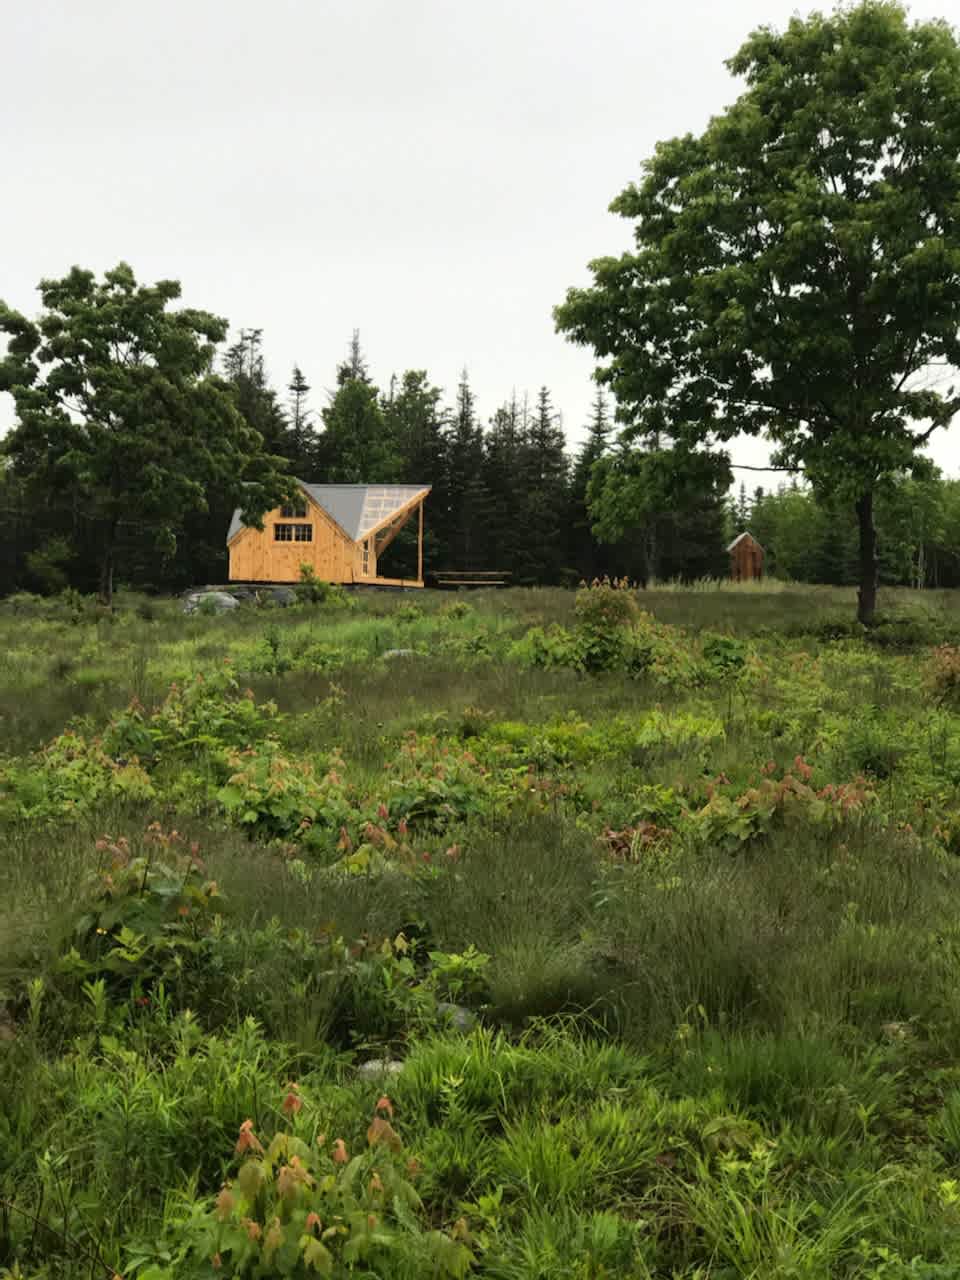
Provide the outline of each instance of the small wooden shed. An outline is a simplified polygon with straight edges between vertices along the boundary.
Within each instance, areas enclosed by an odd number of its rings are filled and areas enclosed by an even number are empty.
[[[242,524],[240,511],[235,511],[227,534],[230,582],[296,583],[301,579],[301,565],[309,565],[318,579],[331,583],[423,587],[423,507],[431,486],[405,485],[333,485],[313,484],[297,480],[302,495],[296,500],[265,514],[262,531]],[[416,579],[393,579],[378,576],[378,560],[403,527],[416,516],[418,520],[418,567]]]
[[[743,531],[726,547],[730,560],[730,576],[735,581],[748,581],[761,579],[763,575],[764,548],[749,532]]]

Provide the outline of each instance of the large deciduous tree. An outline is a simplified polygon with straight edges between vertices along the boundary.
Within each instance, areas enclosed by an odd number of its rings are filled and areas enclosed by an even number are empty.
[[[714,576],[723,568],[724,498],[733,477],[725,454],[661,447],[644,450],[626,447],[603,456],[594,464],[586,494],[595,535],[604,543],[617,543],[627,538],[635,542],[640,575],[645,585],[649,580],[679,578],[685,580]]]
[[[208,495],[228,496],[254,525],[285,494],[289,485],[281,460],[263,452],[261,436],[244,422],[226,385],[211,372],[216,345],[225,339],[227,322],[200,310],[169,308],[180,295],[179,283],[164,280],[152,286],[139,286],[130,267],[122,263],[99,281],[92,272],[74,268],[63,279],[40,282],[43,311],[36,323],[0,303],[0,332],[7,335],[7,353],[0,361],[0,391],[12,392],[18,420],[2,445],[15,473],[27,479],[36,491],[62,498],[96,532],[101,600],[111,603],[118,533],[124,524],[151,530],[159,554],[175,548],[177,532],[187,515],[208,509]]]
[[[745,92],[698,137],[688,135],[659,145],[640,185],[631,185],[613,202],[612,210],[635,222],[635,251],[593,262],[594,285],[570,291],[556,313],[558,327],[606,361],[599,375],[616,393],[620,411],[642,436],[661,429],[688,446],[730,439],[740,433],[763,434],[774,444],[776,464],[804,471],[816,490],[845,499],[856,511],[859,536],[859,618],[870,623],[876,607],[877,566],[874,497],[891,475],[912,468],[932,432],[953,420],[960,398],[942,379],[943,368],[960,364],[960,51],[954,32],[942,22],[909,23],[901,5],[885,0],[870,0],[855,7],[792,21],[784,33],[761,28],[727,65],[747,82]]]

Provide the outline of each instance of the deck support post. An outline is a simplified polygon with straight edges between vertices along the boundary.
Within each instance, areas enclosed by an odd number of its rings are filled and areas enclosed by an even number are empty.
[[[423,579],[423,517],[424,505],[422,501],[419,505],[418,555],[418,580],[422,585]]]

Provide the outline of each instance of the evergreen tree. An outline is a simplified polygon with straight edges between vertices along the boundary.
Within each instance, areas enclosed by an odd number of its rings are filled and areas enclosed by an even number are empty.
[[[342,386],[349,382],[360,382],[368,385],[371,381],[368,372],[367,363],[360,344],[359,329],[354,329],[352,334],[346,359],[337,366],[337,380],[338,386]]]
[[[610,550],[600,545],[593,536],[587,502],[587,493],[593,466],[608,452],[612,426],[603,389],[598,387],[594,399],[587,437],[577,455],[571,475],[570,494],[570,526],[572,559],[581,577],[589,580],[610,571]]]
[[[565,452],[565,441],[558,414],[553,407],[549,390],[543,386],[538,394],[537,405],[531,419],[521,455],[521,473],[526,491],[525,513],[526,535],[524,540],[521,573],[525,579],[544,584],[561,582],[566,561],[565,521],[567,513],[567,493],[568,463]]]
[[[739,527],[739,531],[745,531],[749,523],[750,515],[750,505],[747,494],[746,486],[745,482],[741,481],[736,507],[736,522]]]
[[[449,421],[442,405],[442,390],[431,384],[424,370],[407,370],[400,379],[398,388],[396,377],[391,377],[391,390],[382,407],[388,437],[393,441],[399,461],[398,477],[405,483],[431,484],[432,489],[426,512],[424,543],[424,571],[435,571],[449,559],[451,528],[451,493],[448,467]]]
[[[521,469],[523,445],[521,413],[515,393],[511,400],[496,410],[490,422],[485,442],[484,465],[485,486],[489,496],[487,527],[489,568],[516,576],[520,563],[520,550],[527,534],[526,495]]]
[[[268,385],[262,349],[262,329],[247,329],[240,331],[239,340],[228,349],[223,364],[225,378],[232,389],[237,407],[246,424],[260,434],[266,451],[294,463],[294,451],[288,422],[275,390]]]
[[[398,479],[400,463],[388,433],[377,390],[370,380],[359,344],[359,333],[354,331],[348,356],[337,369],[337,389],[322,412],[325,431],[319,443],[324,482],[362,484],[391,482]]]
[[[482,430],[477,420],[473,393],[469,385],[468,371],[464,368],[459,382],[449,441],[448,460],[451,498],[450,541],[451,567],[463,570],[484,568],[487,543],[488,494],[484,480],[484,444]]]
[[[295,474],[301,478],[312,479],[316,460],[316,436],[312,426],[313,413],[308,407],[308,396],[311,389],[299,367],[295,364],[287,390],[290,394],[289,409],[289,435],[291,464]]]

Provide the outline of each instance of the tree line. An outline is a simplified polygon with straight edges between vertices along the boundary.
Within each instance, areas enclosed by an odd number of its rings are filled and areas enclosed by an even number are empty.
[[[852,586],[859,582],[859,532],[854,511],[835,495],[821,495],[795,481],[771,491],[756,487],[751,493],[743,483],[729,503],[728,526],[731,534],[748,529],[764,547],[766,572],[788,580]],[[891,479],[876,494],[876,514],[879,581],[883,584],[923,588],[954,588],[960,586],[960,480],[945,477],[932,466],[919,478],[905,474]]]
[[[802,580],[857,583],[859,620],[874,621],[879,582],[952,585],[957,579],[956,488],[931,470],[924,447],[960,410],[960,41],[945,21],[912,21],[898,0],[862,0],[752,33],[726,66],[744,82],[741,95],[700,134],[665,140],[610,208],[633,224],[633,251],[592,261],[590,286],[570,289],[553,314],[559,332],[596,353],[598,392],[585,442],[571,458],[549,388],[481,412],[466,372],[449,396],[420,368],[375,386],[356,334],[319,409],[299,368],[283,392],[268,384],[259,330],[247,330],[228,348],[226,321],[202,311],[175,308],[177,282],[140,286],[124,263],[99,280],[85,270],[40,283],[43,314],[34,322],[0,303],[0,391],[13,394],[18,421],[0,447],[0,592],[23,586],[94,586],[109,600],[115,570],[132,585],[169,589],[224,577],[224,533],[234,506],[253,524],[293,491],[293,476],[320,482],[417,482],[434,486],[427,508],[426,571],[485,569],[507,573],[515,583],[561,584],[608,573],[637,579],[702,577],[725,571],[724,538],[745,522],[768,549],[770,570]],[[767,440],[775,466],[806,484],[728,504],[733,472],[725,446],[744,432]],[[410,539],[390,548],[392,577],[409,573]]]
[[[688,450],[658,435],[640,449],[629,433],[618,437],[610,397],[598,386],[581,446],[571,456],[550,391],[543,386],[533,400],[513,394],[484,420],[465,369],[451,398],[422,370],[409,370],[376,387],[356,331],[335,371],[333,391],[318,396],[295,365],[284,388],[272,385],[265,367],[262,329],[246,329],[229,345],[206,350],[206,371],[242,428],[241,451],[232,456],[246,489],[259,474],[261,507],[278,496],[291,476],[323,483],[431,483],[425,532],[425,571],[485,569],[507,573],[515,584],[565,584],[610,574],[640,581],[702,578],[726,573],[725,543],[748,528],[766,549],[766,572],[788,579],[846,585],[858,582],[858,526],[848,502],[793,481],[775,491],[732,487],[732,471],[726,453]],[[20,421],[0,452],[0,591],[102,588],[105,522],[116,519],[110,562],[123,582],[148,591],[171,591],[225,577],[225,531],[239,498],[234,476],[190,465],[206,426],[195,408],[189,421],[167,421],[141,386],[123,428],[105,429],[102,440],[75,416],[50,414],[71,394],[88,396],[89,413],[104,418],[76,370],[63,372],[46,404],[30,371],[21,369]],[[880,581],[917,587],[960,586],[960,484],[929,466],[920,476],[893,475],[876,495]],[[104,296],[118,291],[142,305],[144,294],[166,312],[175,289],[142,289],[122,268],[118,278],[96,287],[88,272],[57,283],[59,304],[79,293],[104,313]],[[170,456],[153,502],[143,480],[166,435]],[[412,529],[394,543],[395,573],[411,573],[416,551]],[[116,397],[119,371],[131,370],[115,330],[108,393]],[[63,329],[53,323],[46,363],[55,365]],[[131,487],[110,516],[110,483]],[[115,328],[127,325],[130,351],[137,350],[135,325],[115,318]],[[211,421],[222,438],[226,421],[222,405]],[[95,382],[102,377],[87,361],[83,372]],[[104,471],[98,481],[87,474],[95,463]],[[7,363],[7,390],[16,386]]]
[[[0,541],[7,551],[0,566],[0,593],[73,587],[109,598],[114,578],[139,589],[168,591],[225,579],[225,534],[234,506],[243,505],[254,520],[288,491],[292,477],[319,483],[425,483],[433,487],[426,509],[424,563],[427,576],[446,569],[496,570],[518,584],[567,584],[606,573],[645,579],[658,574],[697,576],[723,569],[723,491],[646,523],[637,517],[597,535],[588,505],[594,465],[616,453],[612,408],[598,389],[583,444],[571,457],[551,391],[544,385],[533,399],[513,394],[484,419],[465,369],[450,398],[422,369],[408,370],[376,386],[355,331],[330,392],[316,395],[298,366],[282,389],[272,384],[265,366],[262,329],[246,329],[228,346],[225,323],[204,313],[170,310],[180,285],[141,286],[123,263],[101,281],[79,269],[39,287],[46,308],[36,324],[8,308],[0,309],[0,330],[8,332],[7,356],[0,364],[0,389],[13,393],[19,421],[0,447]],[[412,529],[391,546],[391,575],[410,574],[416,562]]]

